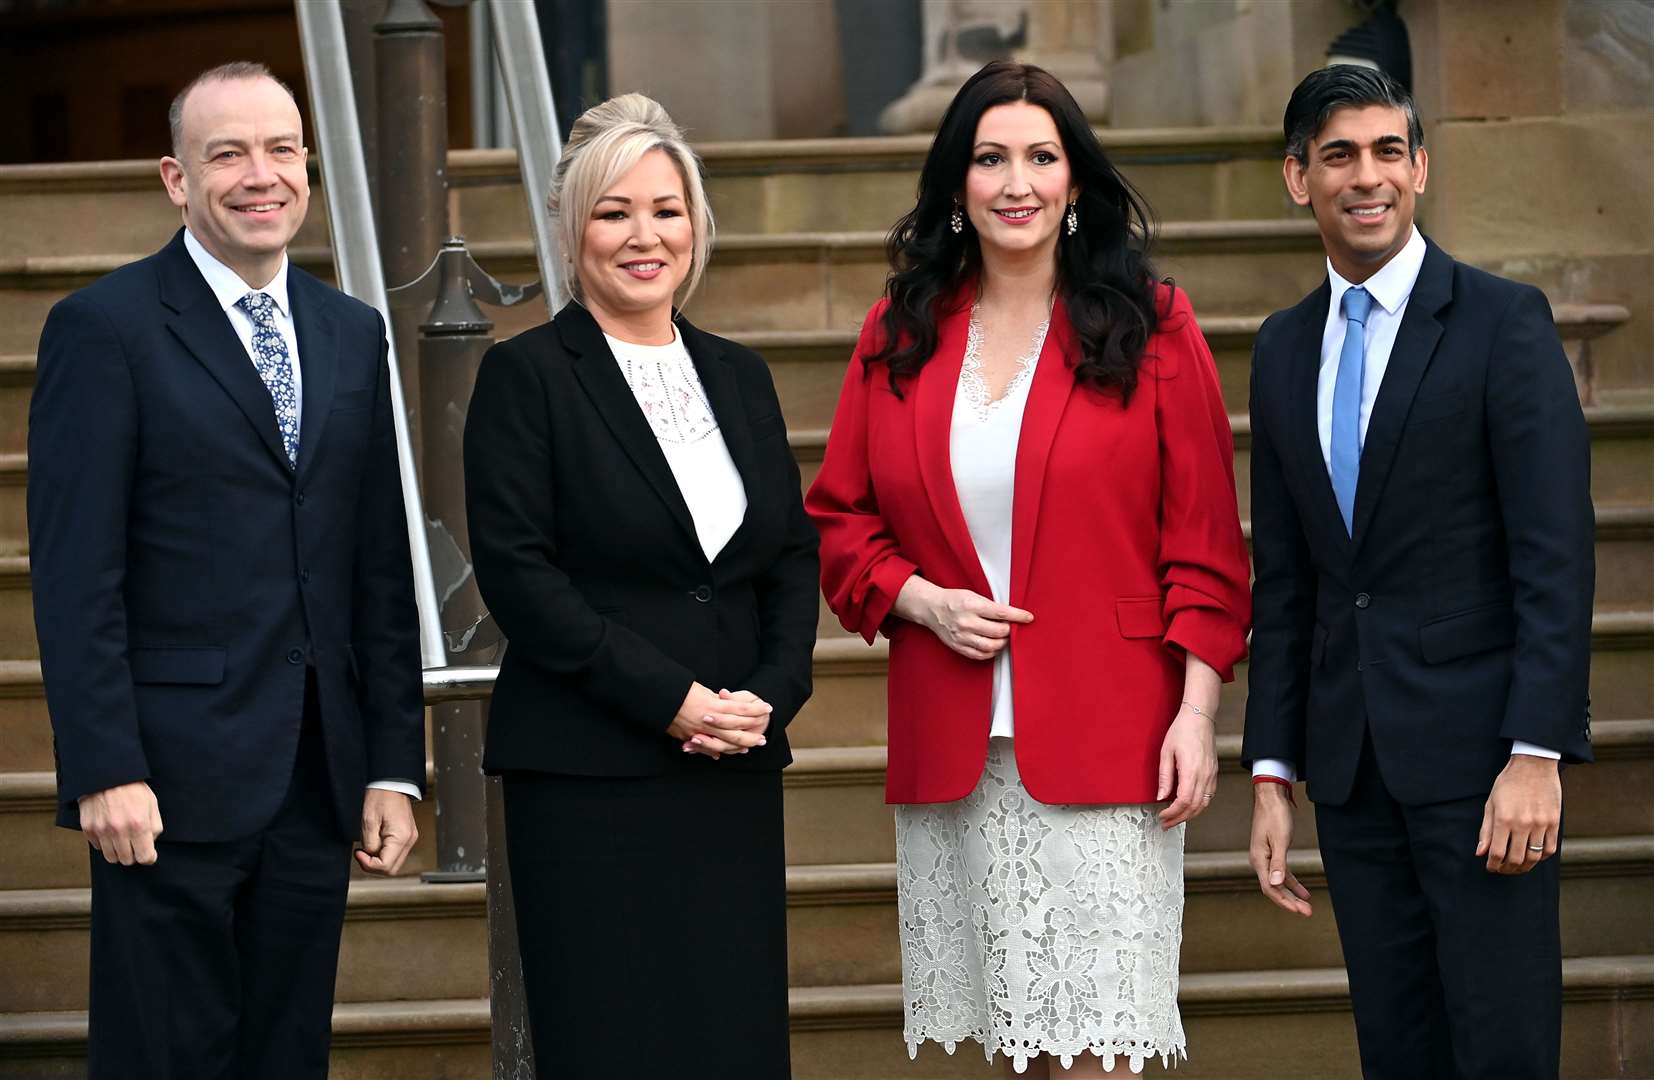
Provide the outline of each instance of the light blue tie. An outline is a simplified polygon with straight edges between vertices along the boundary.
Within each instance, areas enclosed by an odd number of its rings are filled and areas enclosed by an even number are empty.
[[[1360,414],[1365,355],[1364,329],[1372,302],[1372,296],[1362,288],[1353,286],[1343,294],[1341,309],[1347,321],[1333,396],[1330,455],[1330,472],[1333,490],[1347,530],[1353,537],[1353,514],[1362,444],[1360,425]]]
[[[250,292],[236,303],[249,315],[253,325],[252,350],[255,366],[272,397],[276,419],[290,466],[296,462],[299,435],[298,410],[290,359],[286,342],[274,321],[274,300],[263,292]]]

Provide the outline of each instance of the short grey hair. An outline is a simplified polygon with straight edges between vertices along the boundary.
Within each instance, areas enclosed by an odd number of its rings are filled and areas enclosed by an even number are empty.
[[[651,150],[662,150],[673,161],[683,181],[687,213],[693,230],[692,262],[689,273],[679,290],[679,304],[686,303],[702,279],[714,233],[714,222],[702,182],[701,165],[680,128],[659,103],[641,93],[627,93],[588,109],[575,121],[554,173],[547,201],[560,254],[559,302],[583,298],[576,272],[587,222],[598,200]]]
[[[187,98],[198,87],[208,82],[268,79],[281,87],[297,105],[297,100],[291,88],[279,78],[275,77],[266,64],[252,61],[231,61],[203,71],[188,83],[171,102],[168,114],[172,151],[173,157],[181,157],[183,146],[183,111]]]

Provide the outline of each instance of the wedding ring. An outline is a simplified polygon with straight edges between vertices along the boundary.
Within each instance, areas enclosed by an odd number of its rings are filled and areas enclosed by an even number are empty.
[[[1215,793],[1203,793],[1201,797],[1204,799],[1209,800],[1213,798]]]
[[[1536,845],[1528,845],[1527,850],[1530,852],[1541,853],[1545,850],[1543,845],[1534,846]]]

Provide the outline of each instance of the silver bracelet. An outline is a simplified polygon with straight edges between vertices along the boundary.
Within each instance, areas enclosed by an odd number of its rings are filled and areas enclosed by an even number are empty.
[[[1180,703],[1191,710],[1194,714],[1203,718],[1215,724],[1215,719],[1209,714],[1203,710],[1198,706],[1187,700],[1184,700]]]

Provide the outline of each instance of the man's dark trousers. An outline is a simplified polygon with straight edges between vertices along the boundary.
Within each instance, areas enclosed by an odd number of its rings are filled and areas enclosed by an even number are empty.
[[[351,847],[332,807],[312,675],[291,784],[279,811],[267,827],[247,838],[211,843],[157,841],[157,863],[125,867],[91,850],[94,901],[90,1017],[98,1036],[88,1048],[91,1080],[207,1080],[296,1080],[326,1077],[337,956],[345,909]]]

